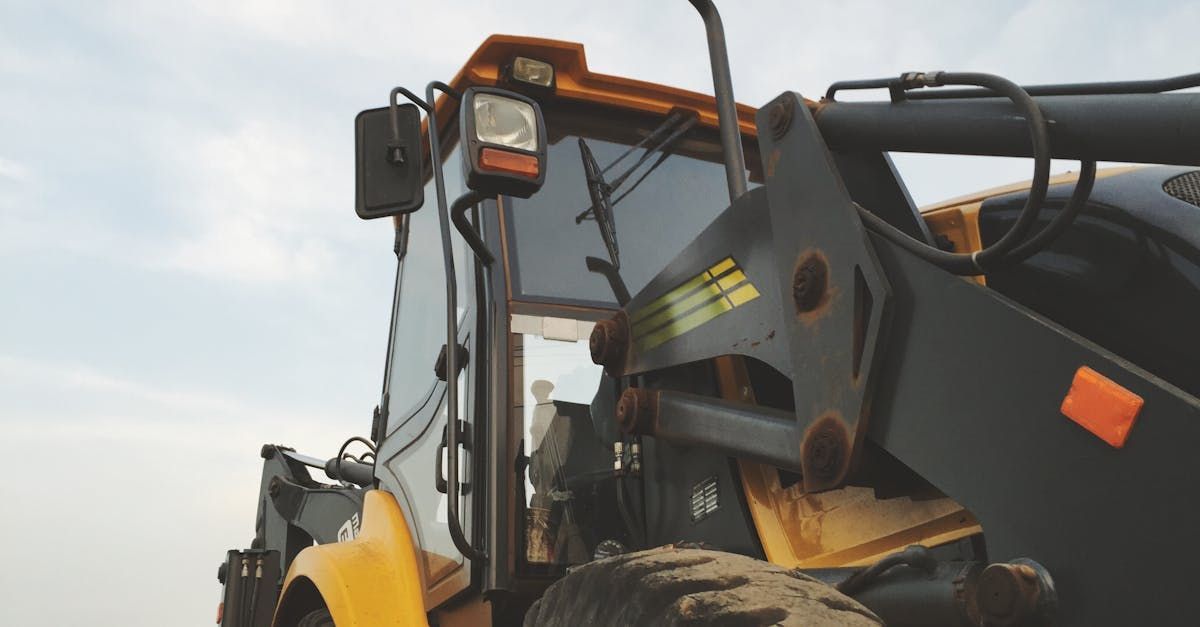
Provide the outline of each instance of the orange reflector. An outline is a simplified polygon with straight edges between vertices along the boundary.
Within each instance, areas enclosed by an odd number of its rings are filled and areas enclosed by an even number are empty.
[[[1062,413],[1115,448],[1122,448],[1144,402],[1142,398],[1092,369],[1085,366],[1078,369],[1070,389],[1060,406]]]
[[[488,147],[483,147],[480,153],[479,163],[480,169],[503,172],[536,179],[539,173],[539,167],[537,157],[533,155],[521,154]]]

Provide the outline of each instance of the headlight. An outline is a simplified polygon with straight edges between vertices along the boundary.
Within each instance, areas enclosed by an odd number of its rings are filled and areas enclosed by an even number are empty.
[[[467,89],[462,93],[460,115],[460,136],[465,144],[462,152],[464,178],[468,189],[488,195],[503,195],[527,198],[541,187],[545,179],[547,148],[547,135],[540,108],[535,100],[524,95],[494,87],[475,86]]]
[[[492,94],[481,93],[476,95],[473,102],[476,134],[478,141],[528,151],[538,151],[537,119],[533,107],[525,102]]]
[[[554,70],[552,65],[543,61],[518,56],[514,58],[512,66],[512,79],[541,87],[549,87],[553,86]]]

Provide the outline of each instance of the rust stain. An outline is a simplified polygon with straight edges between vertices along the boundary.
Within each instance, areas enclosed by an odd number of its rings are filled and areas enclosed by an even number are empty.
[[[815,323],[829,314],[833,303],[840,291],[838,287],[833,283],[831,273],[829,272],[830,264],[825,254],[819,249],[807,249],[799,254],[793,266],[793,274],[794,278],[801,272],[801,268],[807,263],[818,262],[825,267],[823,289],[815,305],[810,309],[803,311],[797,310],[796,315],[798,320],[807,327],[811,327]]]
[[[851,452],[851,441],[846,423],[836,409],[827,412],[806,429],[801,445],[801,460],[805,491],[812,492],[829,489],[837,486],[842,480],[847,471]]]
[[[768,179],[773,177],[781,157],[781,151],[779,148],[775,148],[769,155],[765,168],[765,175]]]

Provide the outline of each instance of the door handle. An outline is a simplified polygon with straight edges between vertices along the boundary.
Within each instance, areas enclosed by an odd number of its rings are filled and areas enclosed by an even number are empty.
[[[443,425],[441,440],[437,450],[435,462],[435,487],[438,492],[446,495],[448,488],[448,484],[443,471],[443,467],[445,463],[445,453],[447,446],[447,425]],[[457,439],[459,444],[465,452],[470,452],[470,433],[466,423],[460,419]],[[470,494],[470,480],[460,479],[459,485],[462,494]]]

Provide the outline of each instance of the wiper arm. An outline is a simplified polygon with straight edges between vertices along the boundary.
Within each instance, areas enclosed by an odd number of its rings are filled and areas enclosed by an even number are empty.
[[[615,178],[611,184],[606,184],[610,193],[617,190],[624,182],[631,175],[656,152],[662,153],[655,163],[635,181],[632,187],[614,201],[614,205],[626,196],[670,155],[672,148],[678,140],[698,122],[698,116],[694,111],[682,110],[674,110],[667,119],[637,144],[630,147],[613,161],[598,172],[602,176],[636,150],[654,142],[633,165]],[[588,218],[594,208],[590,206],[575,217],[577,224]]]
[[[638,143],[630,147],[613,161],[603,168],[602,172],[606,173],[636,150],[654,142],[658,142],[663,137],[676,125],[688,117],[696,117],[695,112],[679,109],[671,112],[663,122]],[[633,170],[645,160],[646,154],[641,159],[628,170]],[[647,149],[647,154],[653,152],[657,147]]]
[[[590,149],[583,138],[578,139],[591,205],[575,217],[576,225],[588,218],[589,214],[595,218],[611,260],[612,270],[620,270],[619,247],[617,242],[613,207],[635,189],[670,155],[672,147],[698,122],[698,115],[692,111],[678,110],[671,113],[666,120],[639,142],[631,147],[602,169],[598,166]],[[637,149],[651,144],[634,164],[615,178],[610,185],[603,175]],[[657,160],[626,190],[614,201],[611,195],[655,153],[661,153]]]
[[[661,151],[660,156],[632,185],[613,201],[613,205],[617,204],[636,189],[649,175],[671,155],[675,143],[698,122],[698,117],[692,116],[686,120],[665,140],[659,146],[652,150],[648,150],[645,156],[633,167],[615,181],[612,186],[614,189],[620,186],[629,175],[655,150]]]

